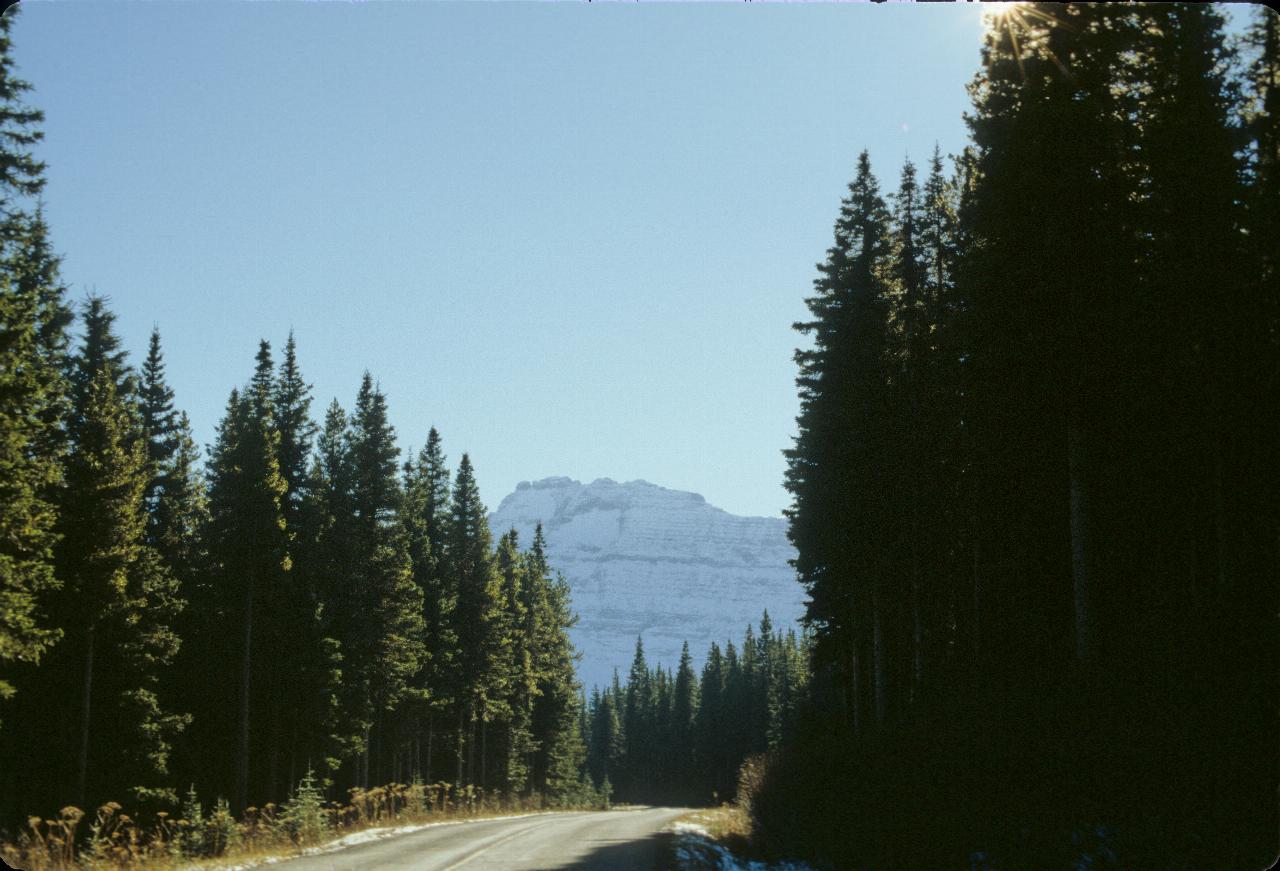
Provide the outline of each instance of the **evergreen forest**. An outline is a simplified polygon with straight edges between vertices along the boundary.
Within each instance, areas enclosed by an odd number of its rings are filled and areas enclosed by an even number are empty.
[[[138,358],[126,352],[107,297],[71,301],[42,211],[41,116],[11,59],[10,15],[0,19],[0,835],[15,832],[28,816],[119,801],[151,819],[203,802],[233,816],[300,794],[334,800],[387,783],[449,784],[456,794],[542,807],[628,802],[695,806],[737,801],[758,859],[804,861],[823,869],[1256,869],[1276,860],[1280,827],[1280,455],[1280,17],[1258,5],[1240,30],[1209,3],[1002,3],[984,37],[962,151],[879,170],[858,154],[798,331],[796,437],[785,450],[789,532],[808,608],[802,628],[761,622],[736,643],[712,644],[699,674],[687,645],[678,664],[650,664],[639,638],[630,672],[586,693],[576,680],[569,586],[550,564],[544,537],[490,529],[469,456],[450,467],[439,432],[402,454],[379,383],[367,371],[353,400],[317,409],[293,339],[245,350],[245,381],[230,390],[212,445],[202,452],[167,378],[160,330]]]
[[[1280,84],[1280,17],[1258,6],[1245,33],[1229,37],[1221,9],[1205,4],[1008,4],[992,21],[971,88],[970,143],[948,169],[937,153],[921,169],[909,162],[884,186],[861,155],[798,329],[809,343],[796,353],[801,414],[788,458],[789,520],[814,643],[808,713],[797,740],[776,753],[752,806],[756,837],[774,854],[810,856],[836,868],[1265,868],[1277,857],[1280,698],[1277,619],[1280,376],[1280,147],[1275,116]]]
[[[624,683],[616,673],[611,686],[593,691],[583,710],[582,734],[587,747],[586,764],[592,787],[617,801],[684,806],[714,805],[737,797],[739,771],[747,760],[793,741],[807,687],[809,651],[807,635],[775,630],[766,610],[757,631],[748,625],[738,647],[729,640],[723,649],[713,641],[700,674],[696,674],[686,641],[676,670],[647,664],[642,638],[637,639],[634,659]]]
[[[23,101],[30,87],[12,69],[9,14],[0,20],[0,533],[0,830],[16,831],[29,814],[121,802],[133,813],[173,812],[188,790],[209,805],[222,798],[233,815],[287,798],[305,777],[333,797],[387,783],[449,783],[462,794],[555,802],[582,800],[584,756],[567,584],[549,567],[541,533],[522,543],[512,531],[493,539],[468,455],[450,469],[439,433],[431,428],[420,451],[402,454],[388,419],[387,398],[366,372],[351,406],[332,401],[317,421],[292,334],[279,353],[263,340],[241,385],[230,390],[213,445],[203,458],[166,377],[161,335],[155,330],[140,365],[124,350],[105,297],[70,302],[38,203],[45,167],[34,155],[42,115]]]

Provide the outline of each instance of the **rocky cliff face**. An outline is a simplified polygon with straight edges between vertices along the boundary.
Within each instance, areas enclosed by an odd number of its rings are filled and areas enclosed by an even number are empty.
[[[551,565],[566,576],[580,621],[571,634],[582,656],[578,674],[586,687],[608,684],[616,667],[624,680],[633,656],[636,636],[643,636],[648,663],[676,667],[683,641],[688,641],[698,669],[711,641],[739,640],[747,625],[757,623],[766,608],[777,627],[785,629],[802,615],[804,593],[787,561],[795,555],[786,537],[786,523],[782,518],[738,517],[710,505],[698,494],[670,490],[642,481],[619,483],[603,478],[586,485],[562,476],[519,485],[489,518],[495,537],[514,527],[524,548],[531,544],[536,524],[542,522]]]

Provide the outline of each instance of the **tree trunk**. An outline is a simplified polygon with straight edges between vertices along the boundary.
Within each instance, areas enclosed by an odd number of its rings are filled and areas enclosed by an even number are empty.
[[[910,699],[913,704],[917,699],[923,679],[923,666],[924,660],[923,645],[923,627],[920,598],[920,584],[918,576],[913,579],[912,588],[913,650],[912,685],[910,695]]]
[[[297,776],[296,768],[297,748],[298,739],[297,736],[297,711],[296,708],[291,712],[291,724],[290,731],[291,739],[289,743],[289,782],[291,787],[299,782]]]
[[[1214,451],[1214,521],[1217,573],[1217,594],[1219,598],[1229,600],[1230,594],[1227,588],[1227,573],[1228,550],[1226,542],[1226,526],[1223,478],[1223,458],[1220,438],[1215,438]]]
[[[887,697],[886,676],[886,655],[884,634],[882,626],[882,618],[878,592],[873,589],[873,638],[874,702],[875,708],[874,712],[877,725],[883,724],[885,718]]]
[[[1068,423],[1068,453],[1071,550],[1074,595],[1076,658],[1081,664],[1089,661],[1094,651],[1095,620],[1091,572],[1091,544],[1089,536],[1090,510],[1085,434],[1078,407],[1073,402]]]
[[[369,787],[369,780],[370,760],[372,736],[372,726],[367,724],[364,728],[364,744],[359,767],[359,784],[362,788],[367,790]]]
[[[458,708],[457,743],[456,750],[456,775],[455,786],[458,790],[462,787],[464,775],[464,713],[463,706],[459,703]]]
[[[852,671],[852,702],[851,707],[853,731],[855,736],[861,735],[862,725],[862,703],[861,664],[858,649],[858,639],[855,627],[852,645],[851,665]]]
[[[87,628],[83,679],[81,724],[77,776],[76,805],[85,808],[87,793],[87,779],[92,701],[92,685],[96,626],[92,621]]]
[[[467,746],[467,781],[468,785],[475,785],[475,745],[476,717],[473,703],[471,707],[468,729]]]
[[[909,697],[911,702],[915,703],[923,678],[923,624],[921,610],[921,563],[919,549],[920,524],[919,519],[919,489],[917,485],[913,498],[912,511],[911,560],[912,584],[911,592],[912,600],[912,622],[913,626],[912,637],[913,648],[912,653],[912,679]]]
[[[434,713],[432,710],[428,715],[427,741],[424,765],[424,778],[428,783],[432,782],[432,758],[434,727]]]
[[[278,779],[280,766],[279,762],[281,739],[281,718],[279,700],[279,682],[273,677],[273,686],[271,708],[271,745],[268,769],[268,779],[269,785],[268,796],[273,799],[280,795]],[[292,782],[287,785],[288,790],[293,786]]]
[[[488,785],[487,776],[487,719],[481,721],[481,748],[480,752],[481,760],[481,774],[480,785],[482,789],[486,789]]]
[[[386,782],[387,749],[383,726],[380,714],[374,720],[371,731],[368,778],[371,787],[378,786]]]
[[[236,780],[236,810],[241,813],[248,805],[250,734],[250,704],[252,653],[252,636],[254,588],[252,571],[247,578],[245,597],[243,649],[240,694],[239,726]]]
[[[384,725],[381,712],[375,716],[372,729],[370,745],[370,760],[369,783],[380,785],[386,782],[386,759],[387,751]]]
[[[979,568],[980,564],[980,549],[975,530],[972,546],[972,579],[973,601],[972,636],[972,645],[975,664],[979,661],[981,650],[982,591]]]
[[[422,773],[421,738],[421,733],[420,722],[415,722],[412,740],[411,755],[412,778],[420,780],[424,779]]]
[[[1197,515],[1196,506],[1193,500],[1191,509],[1186,512],[1186,522],[1185,539],[1187,546],[1188,602],[1186,613],[1193,615],[1199,614],[1201,590],[1201,582],[1199,576],[1199,546],[1197,540]]]

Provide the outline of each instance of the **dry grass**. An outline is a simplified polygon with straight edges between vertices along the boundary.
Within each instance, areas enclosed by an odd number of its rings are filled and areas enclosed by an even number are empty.
[[[737,798],[734,802],[696,811],[681,818],[678,822],[700,827],[714,844],[739,857],[753,857],[757,851],[752,840],[751,803],[761,786],[766,766],[766,756],[756,755],[745,759],[738,773]]]
[[[195,819],[177,818],[162,812],[145,825],[124,814],[119,804],[111,802],[99,809],[86,830],[80,825],[87,818],[77,807],[64,808],[57,819],[28,818],[28,827],[11,843],[0,843],[0,857],[12,867],[26,871],[69,871],[73,869],[138,869],[164,871],[252,866],[275,856],[305,854],[362,831],[439,822],[460,821],[543,810],[539,800],[499,800],[472,788],[456,791],[448,784],[393,784],[368,790],[352,790],[348,803],[320,802],[315,806],[316,824],[299,830],[286,807],[248,808],[239,820],[231,818],[222,805],[206,816],[197,805],[194,814],[185,806],[184,812]]]
[[[718,807],[703,809],[684,816],[678,822],[687,823],[701,827],[713,841],[737,855],[744,855],[749,852],[750,820],[745,810],[737,804],[726,804]]]
[[[682,817],[680,821],[697,825],[705,829],[710,837],[719,842],[723,843],[731,839],[746,839],[750,833],[750,823],[745,811],[736,804],[727,804],[714,808],[703,809]]]

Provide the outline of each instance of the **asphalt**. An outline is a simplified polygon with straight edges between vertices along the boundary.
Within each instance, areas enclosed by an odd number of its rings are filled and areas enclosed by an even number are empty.
[[[413,869],[417,871],[599,871],[656,871],[665,858],[664,829],[688,809],[643,807],[593,812],[564,812],[432,826],[416,832],[379,839],[332,852],[278,862],[271,867],[289,871],[363,871],[367,869]]]

